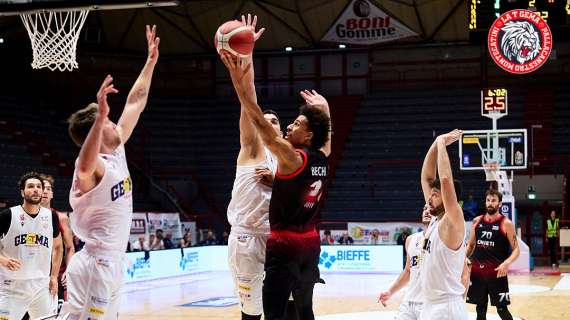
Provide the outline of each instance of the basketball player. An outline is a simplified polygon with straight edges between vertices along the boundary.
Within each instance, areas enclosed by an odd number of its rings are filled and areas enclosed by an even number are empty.
[[[513,319],[507,307],[510,303],[510,298],[507,274],[509,265],[517,259],[520,252],[513,223],[499,212],[502,205],[502,194],[494,189],[488,189],[485,195],[486,201],[486,213],[475,218],[467,248],[467,255],[472,257],[473,264],[471,278],[471,285],[469,289],[467,302],[476,304],[477,320],[485,320],[486,316],[489,296],[491,301],[491,305],[496,306],[498,314],[502,320]]]
[[[396,280],[388,290],[381,293],[378,300],[385,307],[392,296],[405,286],[409,285],[401,303],[397,314],[394,320],[415,320],[419,319],[423,304],[423,297],[421,287],[421,282],[419,278],[420,274],[421,260],[421,252],[424,241],[425,230],[413,234],[407,238],[405,243],[407,255],[406,264],[404,269]],[[425,204],[422,214],[422,223],[426,229],[429,224],[431,217],[429,205]]]
[[[330,118],[328,104],[316,104],[321,98],[314,92],[304,92],[315,104],[302,106],[299,117],[287,127],[286,138],[281,137],[265,119],[257,103],[253,78],[246,75],[253,70],[253,62],[242,59],[236,62],[228,53],[221,53],[222,60],[230,72],[233,84],[243,108],[266,146],[276,156],[278,165],[271,196],[269,214],[271,233],[267,243],[263,292],[263,308],[265,319],[285,319],[289,296],[293,293],[298,319],[314,319],[312,300],[314,284],[319,281],[318,263],[320,251],[320,240],[315,228],[317,210],[328,175],[328,166],[327,157],[330,153]]]
[[[58,288],[58,282],[57,277],[63,253],[62,241],[57,215],[49,210],[40,206],[44,187],[40,175],[35,172],[28,172],[21,177],[19,183],[23,204],[15,206],[0,212],[0,285],[0,319],[5,320],[21,319],[27,311],[32,319],[53,315],[56,311],[55,300]]]
[[[272,184],[277,167],[277,161],[275,157],[264,144],[242,105],[239,119],[240,137],[240,150],[237,157],[236,176],[234,181],[231,200],[228,207],[227,214],[231,229],[228,241],[228,260],[241,308],[242,320],[259,320],[263,311],[262,294],[266,243],[270,232],[268,215]],[[274,130],[278,136],[282,136],[280,122],[276,112],[269,110],[264,110],[264,117]],[[250,26],[255,30],[257,22],[257,16],[252,17],[248,14],[247,19],[242,15],[242,22]],[[254,40],[258,39],[264,31],[263,27],[255,33]],[[253,72],[249,72],[244,76],[252,78],[247,81],[253,81],[254,77]]]
[[[67,270],[68,300],[64,304],[61,313],[71,313],[70,319],[118,319],[118,314],[120,289],[123,283],[123,262],[128,241],[133,210],[132,201],[132,183],[126,161],[124,144],[128,141],[145,107],[149,92],[153,73],[159,54],[158,48],[160,40],[156,35],[156,26],[146,26],[146,33],[148,48],[148,57],[145,65],[130,92],[118,123],[115,124],[108,119],[109,107],[107,100],[108,94],[117,92],[112,83],[112,76],[107,76],[97,94],[97,104],[93,103],[73,114],[69,119],[69,133],[74,142],[81,147],[76,163],[70,195],[70,202],[73,212],[70,216],[70,224],[75,235],[86,243],[84,248],[72,257]]]
[[[460,184],[454,180],[446,147],[459,139],[463,133],[459,130],[454,130],[446,134],[439,136],[430,147],[423,164],[421,176],[421,183],[424,197],[429,206],[430,213],[433,217],[426,232],[422,255],[421,282],[424,295],[424,305],[420,316],[421,320],[434,319],[446,319],[461,320],[468,319],[463,297],[466,287],[460,282],[466,261],[464,240],[465,226],[462,210],[458,203],[460,192]],[[436,177],[436,171],[439,175],[439,181]]]
[[[51,207],[51,203],[53,196],[54,179],[51,175],[45,174],[41,174],[42,179],[44,186],[44,191],[42,195],[41,206],[54,212],[58,217],[60,229],[62,236],[64,248],[64,253],[58,276],[59,283],[62,284],[58,288],[58,306],[65,298],[65,289],[66,285],[65,272],[66,267],[69,263],[71,258],[75,253],[73,242],[73,236],[69,224],[69,220],[66,213],[57,211]]]

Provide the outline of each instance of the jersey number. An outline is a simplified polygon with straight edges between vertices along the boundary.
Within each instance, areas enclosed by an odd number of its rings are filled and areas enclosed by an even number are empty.
[[[510,302],[510,293],[508,292],[504,293],[499,293],[499,302],[507,301]]]
[[[492,232],[490,231],[482,231],[482,238],[491,239],[492,237]]]
[[[322,186],[322,182],[321,180],[317,180],[317,181],[310,185],[310,189],[309,196],[314,197],[315,197],[319,196]]]

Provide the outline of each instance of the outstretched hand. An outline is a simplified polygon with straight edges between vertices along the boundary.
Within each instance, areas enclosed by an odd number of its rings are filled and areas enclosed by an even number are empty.
[[[460,139],[463,133],[463,131],[458,129],[455,129],[450,132],[439,136],[436,138],[441,141],[447,146],[451,145],[452,144]]]
[[[160,38],[156,36],[156,25],[151,26],[147,25],[146,26],[146,35],[148,47],[148,60],[154,61],[158,61],[157,60],[159,56],[159,48]]]
[[[114,86],[112,83],[113,79],[111,75],[107,75],[100,88],[97,94],[98,112],[98,117],[103,119],[108,117],[109,111],[109,106],[107,100],[107,95],[110,93],[118,93],[118,90],[114,88]]]
[[[300,93],[301,96],[309,106],[324,107],[328,107],[328,101],[321,95],[316,91],[314,90],[308,91],[310,90],[302,90]]]
[[[229,71],[234,86],[239,87],[243,85],[244,78],[251,69],[251,58],[242,58],[236,57],[227,52],[224,51],[220,53],[221,60]]]
[[[257,21],[257,17],[255,14],[253,17],[253,21],[251,14],[247,13],[247,19],[243,14],[241,17],[241,22],[247,26],[251,26],[253,30],[254,34],[254,41],[256,41],[259,39],[266,29],[267,28],[262,28],[257,31],[254,29],[256,29]]]

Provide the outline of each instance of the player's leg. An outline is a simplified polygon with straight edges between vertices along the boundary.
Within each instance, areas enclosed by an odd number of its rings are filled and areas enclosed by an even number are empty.
[[[102,257],[95,257],[88,254],[82,250],[73,257],[67,271],[68,293],[68,301],[65,302],[61,312],[63,314],[70,313],[70,319],[85,319],[89,318],[93,320],[109,319],[108,316],[116,318],[116,313],[112,310],[110,310],[113,288],[118,281],[122,281],[122,275],[117,274],[115,270],[117,263]]]
[[[477,316],[476,320],[486,320],[486,316],[488,307],[488,302],[486,301],[484,302],[482,302],[476,305],[476,310]]]
[[[265,251],[267,236],[263,235],[256,236],[250,235],[238,235],[231,232],[228,242],[228,255],[230,268],[233,278],[242,313],[242,320],[259,320],[263,311],[262,295],[265,255]]]
[[[292,285],[296,282],[289,267],[292,262],[289,256],[284,253],[274,249],[269,249],[270,243],[273,239],[268,239],[268,249],[266,252],[265,277],[263,284],[262,297],[264,318],[267,320],[280,320],[285,319],[289,297],[292,291]]]
[[[417,313],[417,317],[416,314],[413,304],[412,304],[408,301],[402,301],[400,305],[397,313],[394,319],[395,320],[415,320],[419,319],[419,315],[421,312]]]
[[[507,306],[510,304],[510,294],[508,284],[508,277],[500,277],[492,280],[489,284],[489,292],[491,303],[492,305],[497,307],[497,312],[502,320],[511,320],[513,319]]]
[[[303,284],[301,288],[293,290],[292,292],[298,319],[303,320],[314,320],[313,305],[313,299],[314,283],[307,283]]]
[[[27,293],[26,288],[22,287],[22,281],[10,280],[5,280],[0,282],[0,320],[22,319],[28,308],[28,302],[29,298]]]
[[[476,304],[477,320],[485,320],[486,318],[488,299],[488,294],[487,283],[485,279],[476,273],[471,273],[471,284],[468,290],[467,297],[467,302],[472,304]]]
[[[30,292],[33,292],[28,309],[30,319],[35,319],[52,315],[56,314],[57,304],[57,297],[52,295],[49,291],[48,283],[43,281],[34,282],[35,282],[30,289]]]

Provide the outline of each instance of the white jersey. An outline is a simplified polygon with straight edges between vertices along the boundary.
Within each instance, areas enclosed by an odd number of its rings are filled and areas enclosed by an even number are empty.
[[[420,269],[421,264],[422,248],[424,240],[424,236],[423,231],[412,234],[409,238],[408,246],[406,248],[407,253],[407,257],[409,261],[410,267],[410,276],[409,281],[405,295],[402,302],[409,302],[407,301],[418,302],[423,302],[423,296],[421,288]]]
[[[53,244],[53,236],[54,230],[52,213],[50,209],[42,208],[34,218],[27,214],[21,206],[15,206],[10,208],[11,214],[11,224],[8,231],[0,240],[0,252],[5,256],[17,259],[21,262],[21,268],[16,271],[11,271],[6,268],[0,268],[0,278],[4,279],[19,280],[26,280],[44,278],[50,278],[51,263]]]
[[[120,145],[110,154],[98,154],[99,159],[104,163],[105,172],[102,178],[96,186],[85,194],[81,194],[78,184],[79,180],[75,171],[69,199],[73,211],[69,217],[72,230],[78,237],[88,245],[119,252],[125,252],[129,238],[133,211],[132,183],[127,165],[124,146]]]
[[[227,217],[233,231],[243,232],[252,231],[256,232],[269,233],[269,204],[271,197],[272,188],[259,183],[255,177],[255,169],[262,167],[269,168],[274,176],[277,169],[277,160],[268,149],[264,146],[265,157],[265,161],[254,165],[236,166],[236,175],[232,191],[232,197],[227,210]]]
[[[453,298],[458,298],[462,299],[465,289],[461,282],[461,277],[465,261],[466,253],[465,242],[463,241],[459,249],[455,250],[449,249],[443,242],[440,237],[438,227],[440,221],[433,218],[426,232],[426,240],[422,252],[421,280],[423,293],[426,300],[431,302],[448,301]]]

